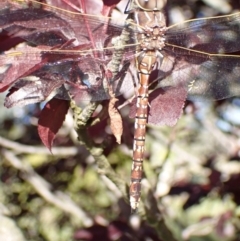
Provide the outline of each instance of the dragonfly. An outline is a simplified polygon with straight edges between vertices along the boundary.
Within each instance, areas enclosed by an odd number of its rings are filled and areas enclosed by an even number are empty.
[[[130,18],[119,24],[109,17],[69,11],[42,3],[39,6],[35,0],[4,0],[0,5],[0,28],[8,33],[11,38],[20,37],[26,40],[30,45],[19,46],[4,52],[0,56],[0,92],[10,89],[5,101],[7,107],[23,105],[43,101],[54,91],[56,98],[69,100],[69,96],[79,101],[87,99],[97,101],[111,98],[109,91],[109,85],[115,96],[122,95],[135,87],[128,69],[136,70],[138,78],[138,84],[137,95],[130,110],[130,117],[135,117],[133,147],[133,160],[130,187],[130,206],[133,211],[137,210],[140,201],[144,159],[146,127],[147,123],[160,125],[165,124],[172,126],[176,123],[182,111],[186,98],[205,98],[217,100],[239,95],[240,57],[236,53],[240,48],[237,44],[240,40],[240,13],[223,16],[188,20],[171,26],[167,26],[163,7],[158,0],[129,0],[127,7]],[[22,7],[24,2],[29,8]]]

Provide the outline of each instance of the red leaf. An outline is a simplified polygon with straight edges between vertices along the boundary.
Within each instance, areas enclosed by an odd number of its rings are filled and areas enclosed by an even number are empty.
[[[119,3],[121,1],[119,0],[103,0],[104,5],[109,6],[115,5]]]
[[[79,0],[63,0],[59,1],[53,0],[47,0],[47,2],[50,6],[54,6],[65,10],[69,10],[75,12],[75,11],[78,12],[77,10],[82,8],[83,7],[84,7],[83,12],[89,14],[99,14],[101,11],[103,4],[101,1],[97,0],[89,0],[81,1],[81,5],[79,4],[80,2]],[[82,5],[84,5],[84,6],[80,6]]]
[[[38,132],[41,139],[44,145],[51,151],[52,146],[55,136],[62,124],[65,118],[65,116],[69,108],[69,101],[58,99],[53,98],[47,103],[41,112],[38,123]]]
[[[187,91],[185,87],[183,86],[178,86],[176,87],[171,87],[161,88],[157,89],[150,94],[149,97],[150,109],[148,119],[148,123],[154,124],[157,125],[165,125],[172,126],[176,124],[182,112],[182,109],[184,105],[187,95]],[[135,99],[132,106],[131,107],[129,116],[130,118],[134,118],[135,117],[136,107],[136,99]]]
[[[19,46],[12,50],[8,51],[4,53],[4,54],[0,56],[0,66],[6,69],[0,74],[0,92],[2,92],[6,90],[9,86],[13,84],[21,77],[29,73],[32,68],[42,61],[40,53],[40,50],[28,46],[24,46],[24,47]],[[31,60],[28,56],[32,56]]]

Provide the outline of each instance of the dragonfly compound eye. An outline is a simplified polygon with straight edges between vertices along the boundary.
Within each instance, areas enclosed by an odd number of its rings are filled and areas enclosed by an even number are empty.
[[[144,11],[158,11],[162,10],[162,9],[165,5],[167,0],[135,0],[135,1],[139,8],[143,10]]]

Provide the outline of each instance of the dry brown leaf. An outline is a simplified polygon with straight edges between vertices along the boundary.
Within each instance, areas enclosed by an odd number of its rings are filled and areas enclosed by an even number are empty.
[[[110,127],[112,132],[116,139],[117,143],[121,144],[121,138],[123,131],[123,125],[121,116],[118,110],[115,105],[118,100],[117,98],[113,97],[110,100],[108,109],[110,118]]]

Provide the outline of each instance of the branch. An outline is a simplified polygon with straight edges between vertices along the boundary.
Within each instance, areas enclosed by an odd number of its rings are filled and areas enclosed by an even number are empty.
[[[0,136],[0,146],[11,149],[15,152],[18,153],[38,154],[51,155],[52,155],[53,152],[53,155],[60,156],[73,156],[79,153],[79,151],[77,147],[65,147],[55,148],[57,147],[52,148],[52,153],[50,153],[48,149],[46,147],[34,146],[30,146],[17,143],[18,142],[11,141],[7,139]]]
[[[85,146],[85,147],[90,153],[93,157],[98,166],[98,172],[102,175],[106,176],[111,182],[115,184],[116,188],[117,186],[121,193],[121,194],[125,199],[128,203],[128,197],[127,193],[126,184],[118,174],[113,170],[106,157],[103,153],[103,147],[100,146],[93,142],[89,137],[86,127],[88,120],[92,115],[93,111],[95,110],[97,106],[97,102],[91,103],[82,111],[78,106],[76,106],[74,102],[71,102],[71,107],[74,113],[74,117],[76,125],[76,131],[78,135],[78,139],[80,144]],[[119,196],[119,193],[115,192],[118,196]]]

